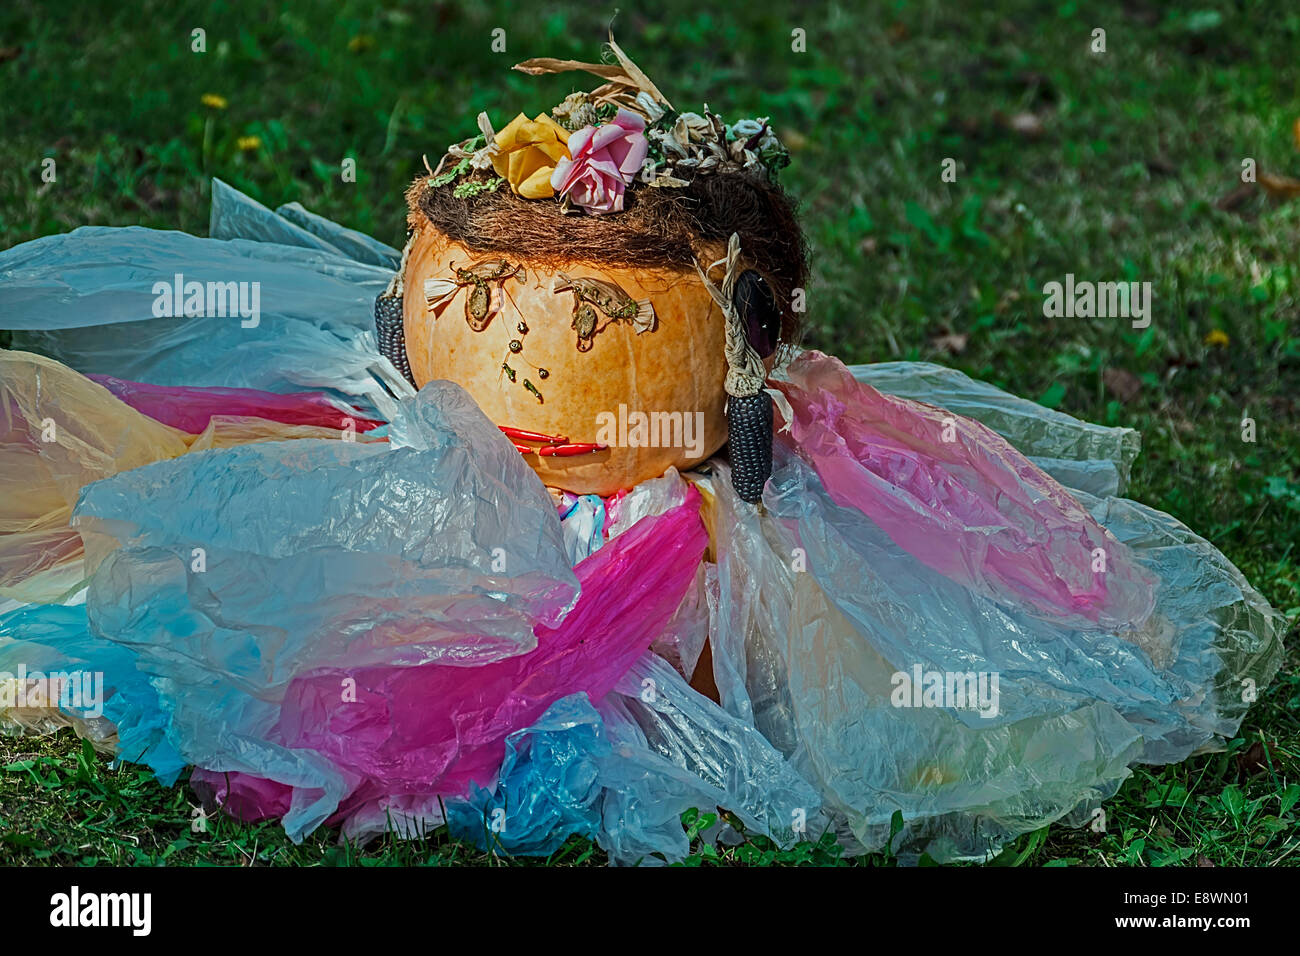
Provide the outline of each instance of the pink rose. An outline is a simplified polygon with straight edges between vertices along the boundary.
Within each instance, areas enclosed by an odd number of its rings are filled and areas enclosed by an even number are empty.
[[[572,134],[567,142],[572,159],[559,159],[551,178],[551,185],[561,197],[567,196],[573,204],[593,214],[622,211],[624,190],[639,171],[648,153],[648,143],[643,133],[645,124],[643,118],[632,112],[620,109],[610,122],[597,126],[588,126]]]

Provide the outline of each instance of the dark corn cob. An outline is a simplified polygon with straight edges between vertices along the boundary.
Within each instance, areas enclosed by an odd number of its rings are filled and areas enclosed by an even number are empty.
[[[380,294],[375,301],[374,316],[380,354],[391,362],[414,387],[415,383],[410,367],[405,345],[403,326],[403,295],[390,295],[385,292]]]
[[[733,488],[743,500],[753,503],[760,501],[764,486],[772,471],[772,448],[774,415],[772,398],[765,390],[754,395],[742,397],[729,396],[727,404],[728,438]]]

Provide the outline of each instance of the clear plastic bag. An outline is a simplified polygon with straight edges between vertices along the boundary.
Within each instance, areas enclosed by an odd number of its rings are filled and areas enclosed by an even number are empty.
[[[311,217],[296,216],[311,230],[271,211],[220,182],[213,181],[213,239],[144,228],[82,227],[66,234],[43,237],[0,252],[0,327],[14,331],[12,347],[47,355],[79,371],[166,386],[224,386],[291,392],[321,387],[383,419],[392,418],[398,400],[414,393],[409,384],[378,352],[373,325],[373,302],[396,270],[397,251]],[[204,284],[204,315],[184,316],[186,282]],[[230,282],[244,293],[250,317],[230,313],[225,289]],[[207,307],[207,283],[220,283],[222,299]],[[162,287],[174,288],[180,276],[182,301]]]
[[[78,590],[83,584],[82,538],[69,524],[72,508],[85,485],[123,470],[186,453],[188,436],[141,414],[115,398],[104,387],[47,358],[27,353],[0,350],[0,597],[27,602],[55,602]]]

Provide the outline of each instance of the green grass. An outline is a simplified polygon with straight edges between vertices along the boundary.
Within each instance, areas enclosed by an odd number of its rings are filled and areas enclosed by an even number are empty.
[[[711,13],[698,4],[664,0],[619,15],[618,40],[681,109],[707,103],[728,118],[766,114],[794,149],[784,181],[800,200],[813,255],[807,343],[851,360],[934,359],[1082,418],[1140,429],[1144,440],[1130,495],[1175,515],[1220,547],[1293,623],[1300,617],[1300,448],[1295,425],[1300,384],[1300,205],[1253,192],[1220,209],[1249,156],[1263,172],[1299,177],[1300,12],[1275,3],[1202,0],[1182,13],[1150,0],[1087,4],[917,2],[859,5],[745,3]],[[1,14],[0,63],[0,247],[90,223],[206,231],[209,176],[219,176],[271,206],[290,200],[398,245],[403,235],[402,189],[447,143],[473,134],[473,115],[486,108],[499,126],[521,109],[533,116],[572,89],[573,77],[523,77],[507,66],[530,55],[593,58],[608,15],[538,2],[525,17],[498,3],[385,6],[299,2],[263,7],[149,3],[107,14],[99,4],[9,2]],[[277,828],[211,820],[208,834],[191,834],[188,790],[159,787],[133,766],[110,771],[66,733],[50,739],[0,740],[0,862],[334,863],[495,862],[444,837],[346,850],[324,833],[295,848]],[[998,862],[1030,865],[1297,864],[1296,803],[1300,774],[1300,669],[1292,646],[1282,673],[1256,704],[1229,750],[1165,768],[1139,768],[1108,807],[1106,833],[1052,827],[1023,838]],[[1149,330],[1111,319],[1045,320],[1041,286],[1068,273],[1094,280],[1151,281],[1156,306]],[[829,863],[835,855],[824,848],[781,854],[760,841],[691,863]],[[600,852],[576,842],[550,863],[603,863]],[[207,30],[207,54],[190,53],[191,28]],[[490,52],[491,29],[507,29],[507,53]],[[1107,53],[1089,53],[1090,33],[1105,28]],[[342,158],[356,159],[357,183],[339,180]],[[792,28],[807,30],[807,53],[791,52]],[[1242,417],[1257,421],[1258,442],[1241,441]],[[57,182],[41,183],[43,158],[56,160]],[[943,159],[957,160],[957,182],[940,180]],[[206,92],[226,98],[223,111],[200,105]],[[251,135],[262,145],[241,151],[237,139]]]

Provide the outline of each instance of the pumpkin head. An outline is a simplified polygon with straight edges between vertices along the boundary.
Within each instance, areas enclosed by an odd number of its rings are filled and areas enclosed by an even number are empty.
[[[577,493],[613,494],[672,468],[687,469],[716,453],[727,440],[724,345],[726,320],[694,267],[660,266],[639,269],[473,250],[444,234],[416,212],[413,216],[414,233],[404,272],[403,320],[406,354],[416,387],[436,378],[461,384],[498,426],[567,439],[568,445],[606,445],[604,449],[568,455],[525,454],[545,484]],[[726,252],[722,242],[700,248],[705,265]]]
[[[441,161],[407,189],[411,232],[398,273],[374,303],[379,351],[415,386],[441,378],[459,383],[506,433],[547,485],[578,493],[614,494],[675,467],[686,470],[730,444],[733,484],[743,500],[758,502],[772,465],[773,404],[763,388],[779,345],[795,341],[806,269],[805,249],[793,206],[775,180],[790,158],[764,117],[728,124],[709,110],[679,112],[615,43],[611,32],[607,49],[618,64],[542,58],[515,65],[525,73],[588,71],[603,80],[591,93],[576,92],[532,121],[523,112],[497,134],[486,111],[478,115],[479,135],[449,146]]]

